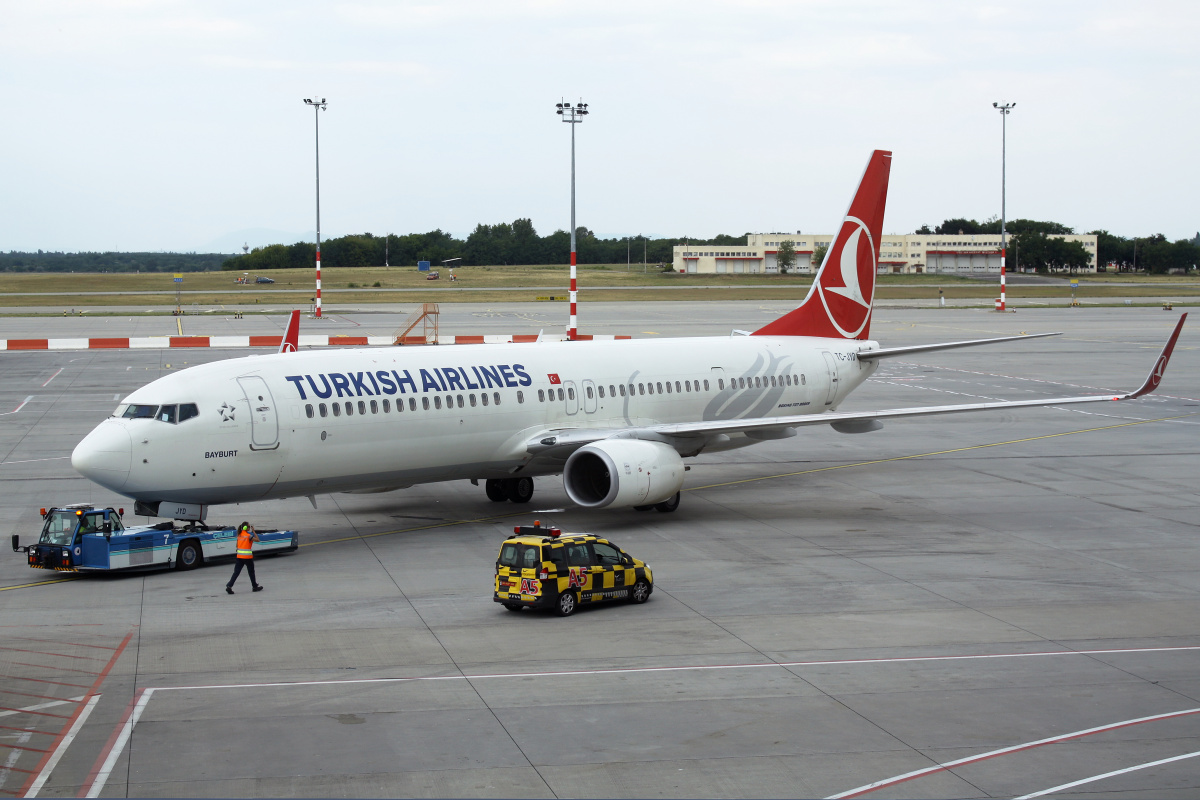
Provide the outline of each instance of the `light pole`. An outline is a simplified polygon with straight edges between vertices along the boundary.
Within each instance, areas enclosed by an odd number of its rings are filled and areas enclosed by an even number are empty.
[[[1006,247],[1006,120],[1007,116],[1015,106],[1015,102],[1003,104],[993,103],[994,108],[1000,111],[1002,118],[1002,226],[1001,231],[1002,241],[1001,245],[1000,280],[1001,296],[998,310],[1004,312],[1006,305],[1006,271],[1005,267]]]
[[[577,317],[576,246],[575,195],[575,125],[583,121],[582,117],[589,113],[587,104],[579,102],[573,106],[561,101],[556,106],[556,113],[562,117],[562,122],[571,124],[571,219],[570,242],[571,247],[570,260],[570,303],[568,333],[568,340],[577,339]]]
[[[320,218],[319,191],[319,111],[326,109],[327,103],[326,98],[305,98],[302,102],[313,107],[315,115],[316,175],[316,278],[315,313],[316,318],[321,318],[321,293]]]

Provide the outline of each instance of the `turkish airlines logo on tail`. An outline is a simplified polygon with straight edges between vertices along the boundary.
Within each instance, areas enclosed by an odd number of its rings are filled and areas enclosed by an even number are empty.
[[[846,338],[855,338],[865,327],[870,317],[876,275],[876,247],[867,224],[855,217],[848,215],[826,258],[826,267],[820,275],[818,290],[829,320],[839,333]]]

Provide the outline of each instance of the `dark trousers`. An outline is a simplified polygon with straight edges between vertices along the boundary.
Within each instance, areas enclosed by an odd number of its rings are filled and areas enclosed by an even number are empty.
[[[253,586],[257,586],[253,559],[236,559],[235,568],[232,576],[227,585],[231,589],[245,566],[249,577]]]

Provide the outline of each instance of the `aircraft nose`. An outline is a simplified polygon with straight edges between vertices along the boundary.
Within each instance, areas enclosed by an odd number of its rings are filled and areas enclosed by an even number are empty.
[[[131,438],[123,425],[109,420],[98,426],[77,445],[71,456],[72,466],[79,473],[100,485],[115,491],[120,490],[128,480],[132,457]]]

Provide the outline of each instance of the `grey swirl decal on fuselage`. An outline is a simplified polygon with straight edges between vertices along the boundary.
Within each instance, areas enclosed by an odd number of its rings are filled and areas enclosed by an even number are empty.
[[[777,405],[783,394],[785,386],[781,379],[785,375],[791,374],[792,366],[788,356],[775,357],[765,353],[759,355],[747,371],[729,380],[729,385],[715,396],[704,409],[702,419],[708,421],[766,417]],[[759,378],[762,386],[754,386],[754,378]],[[776,385],[770,385],[770,378],[776,377]],[[740,386],[744,380],[746,388]]]

